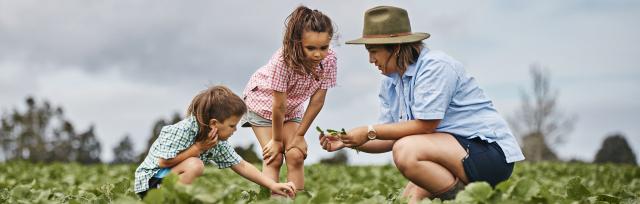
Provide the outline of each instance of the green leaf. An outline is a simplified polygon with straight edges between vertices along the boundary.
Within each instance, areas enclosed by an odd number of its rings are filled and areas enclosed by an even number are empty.
[[[514,186],[509,193],[511,198],[518,198],[526,201],[530,200],[533,196],[537,195],[540,191],[540,185],[535,181],[531,179],[525,178],[524,179],[518,180]]]
[[[514,183],[512,179],[508,179],[508,180],[501,182],[500,183],[496,185],[495,190],[503,192],[507,192],[510,188],[510,187],[514,185]]]
[[[164,192],[159,189],[152,189],[148,191],[143,201],[146,203],[152,204],[161,203],[165,203],[165,197]]]
[[[597,195],[597,201],[604,201],[610,203],[618,203],[622,200],[619,198],[611,195],[603,194],[599,194],[601,195]]]
[[[324,134],[324,131],[318,126],[316,126],[316,129],[320,134]]]
[[[262,187],[261,185],[257,198],[260,200],[268,199],[271,195],[271,193],[269,189],[265,187]]]
[[[567,194],[568,198],[575,200],[580,200],[583,198],[591,196],[591,192],[581,183],[581,179],[578,177],[576,177],[571,179],[568,183],[567,188]]]
[[[326,129],[326,131],[330,134],[337,134],[338,132],[336,130],[330,129]]]
[[[493,190],[491,186],[486,182],[473,182],[475,183],[468,184],[463,191],[459,192],[457,196],[456,197],[455,201],[461,203],[475,203],[484,202],[488,200],[491,196],[493,192]]]

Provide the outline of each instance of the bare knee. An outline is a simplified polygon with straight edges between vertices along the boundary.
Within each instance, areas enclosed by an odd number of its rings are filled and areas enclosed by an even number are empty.
[[[288,166],[300,166],[304,165],[304,159],[305,159],[304,155],[300,149],[297,148],[293,148],[288,151],[287,151],[285,155],[286,161]]]
[[[267,164],[265,163],[267,167],[275,168],[279,168],[278,169],[282,166],[283,162],[283,156],[280,154],[279,154],[273,159],[274,160],[270,162],[272,163]]]
[[[416,152],[412,151],[412,146],[409,139],[405,138],[396,141],[394,145],[393,144],[392,153],[394,162],[396,166],[400,171],[404,173],[407,169],[410,169],[410,166],[417,161],[415,158],[415,153]]]
[[[199,176],[203,174],[205,167],[203,162],[198,158],[194,157],[190,157],[182,162],[184,166],[184,172],[188,172],[190,174],[197,176]]]

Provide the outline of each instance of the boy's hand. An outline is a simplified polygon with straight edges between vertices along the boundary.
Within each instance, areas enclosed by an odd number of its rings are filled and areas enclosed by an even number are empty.
[[[264,160],[266,164],[270,164],[273,160],[274,161],[277,156],[283,152],[283,146],[282,142],[278,141],[276,141],[272,139],[267,143],[263,149],[263,160]]]
[[[199,141],[195,143],[196,147],[200,150],[200,153],[204,152],[214,147],[218,142],[217,128],[213,127],[210,128],[212,128],[210,132],[209,133],[208,137],[201,141]]]
[[[350,147],[356,147],[361,145],[368,141],[367,134],[367,127],[358,127],[353,129],[352,129],[345,134],[341,135],[341,140],[344,144],[345,146]]]
[[[291,182],[287,182],[289,183],[275,183],[270,189],[272,192],[277,194],[280,195],[292,198],[295,197],[296,192],[295,189],[296,189],[294,184]]]
[[[344,143],[342,141],[331,136],[327,136],[321,133],[319,136],[320,143],[323,149],[324,149],[329,152],[331,152],[339,150],[345,147]]]

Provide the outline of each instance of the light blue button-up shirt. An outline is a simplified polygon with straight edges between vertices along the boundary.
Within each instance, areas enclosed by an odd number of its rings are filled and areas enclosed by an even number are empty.
[[[445,132],[470,139],[478,137],[483,140],[490,142],[497,142],[505,154],[507,163],[524,160],[524,156],[515,138],[511,132],[506,122],[498,113],[491,102],[479,87],[474,78],[467,75],[461,63],[441,51],[431,51],[424,47],[416,63],[409,66],[401,79],[398,73],[391,75],[383,80],[379,95],[381,106],[379,123],[391,123],[403,120],[411,120],[415,119],[430,120],[441,119],[435,132]]]

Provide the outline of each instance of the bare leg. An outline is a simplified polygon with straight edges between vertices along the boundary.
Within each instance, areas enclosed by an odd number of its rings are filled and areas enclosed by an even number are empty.
[[[283,158],[282,154],[278,154],[272,162],[267,165],[264,161],[262,165],[263,167],[262,171],[264,175],[270,178],[276,182],[279,182],[279,172],[283,162]],[[271,140],[272,136],[272,127],[252,127],[253,130],[262,148]]]
[[[180,182],[184,184],[191,184],[197,177],[201,176],[204,170],[204,164],[199,158],[193,157],[191,157],[181,162],[172,168],[171,171],[179,175],[179,182]]]
[[[466,184],[468,180],[464,172],[461,160],[466,154],[466,152],[452,135],[444,133],[433,133],[435,134],[417,135],[404,137],[394,143],[393,152],[394,162],[402,174],[414,184],[427,192],[443,192],[455,184],[456,178],[460,178]]]
[[[431,196],[431,193],[417,186],[411,182],[408,182],[402,194],[402,197],[405,197],[409,199],[409,204],[413,204],[418,203],[423,199]]]
[[[285,159],[287,167],[287,179],[295,184],[296,189],[300,190],[304,189],[304,162],[305,156],[302,149],[298,148],[292,148],[287,151],[285,155]],[[289,146],[288,144],[292,141],[293,137],[299,137],[294,134],[300,124],[293,122],[286,122],[284,125],[284,139],[285,147]]]

